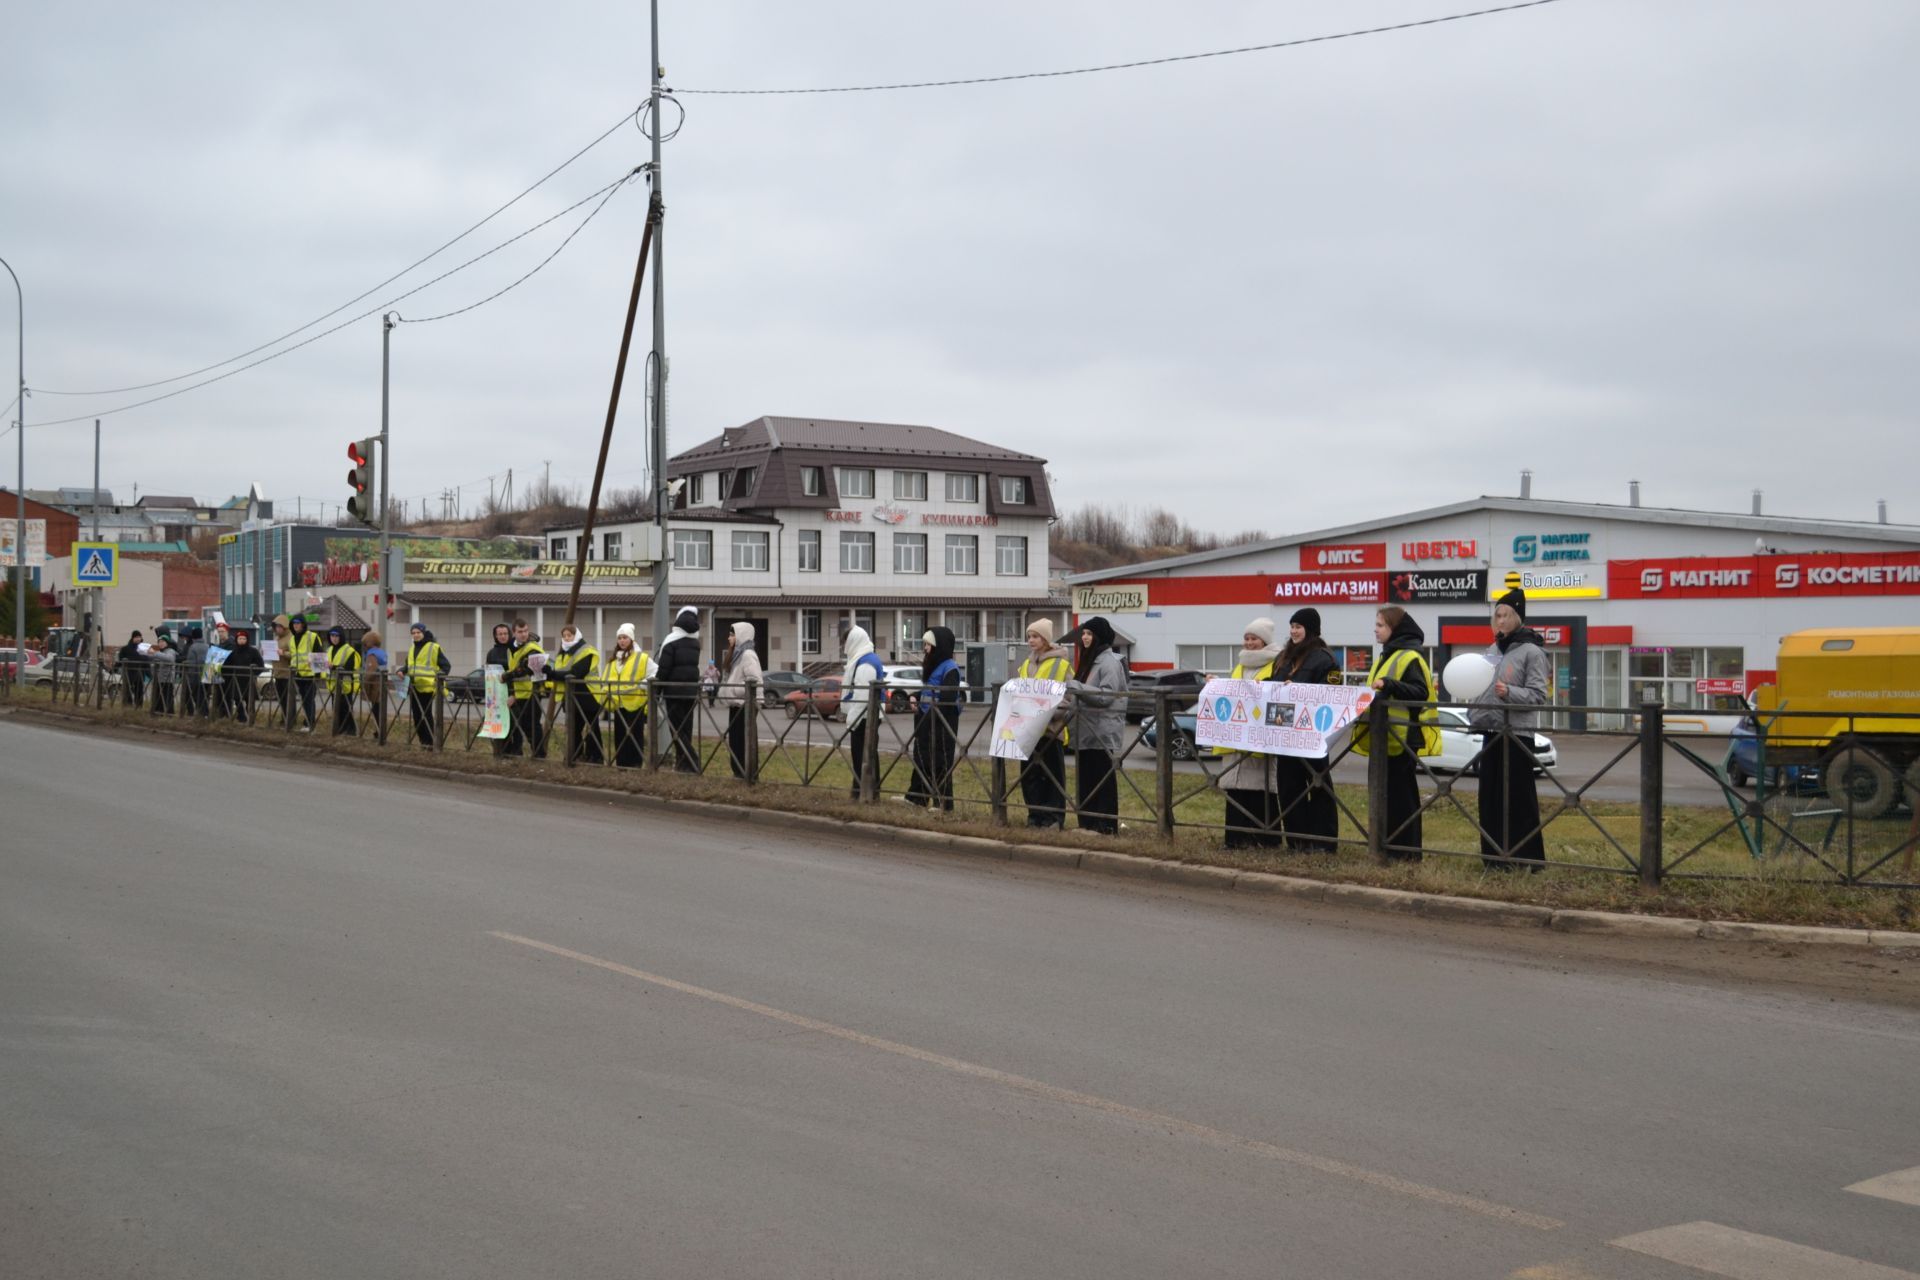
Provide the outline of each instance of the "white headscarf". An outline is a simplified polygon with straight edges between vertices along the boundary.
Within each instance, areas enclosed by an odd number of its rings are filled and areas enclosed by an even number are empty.
[[[875,651],[870,637],[864,628],[854,624],[849,630],[843,644],[843,652],[846,662],[843,678],[843,688],[850,691],[855,685],[857,670],[861,658]]]

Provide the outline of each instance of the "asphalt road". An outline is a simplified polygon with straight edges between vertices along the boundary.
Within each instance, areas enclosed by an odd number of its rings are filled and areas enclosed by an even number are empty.
[[[1914,1003],[1833,998],[1857,965],[1889,979],[1899,960],[1823,961],[1826,986],[1784,986],[1622,964],[1595,940],[1463,929],[859,844],[754,825],[241,755],[227,748],[85,736],[0,720],[0,1277],[833,1276],[1676,1278],[1701,1274],[1887,1280],[1920,1272],[1920,1056]]]

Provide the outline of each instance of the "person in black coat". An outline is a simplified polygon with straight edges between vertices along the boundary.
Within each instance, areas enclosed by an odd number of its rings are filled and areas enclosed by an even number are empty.
[[[915,695],[912,746],[913,774],[907,802],[952,812],[952,781],[961,708],[960,686],[963,678],[955,658],[956,637],[948,627],[938,625],[923,635],[922,689]]]
[[[143,705],[145,693],[146,659],[138,651],[144,637],[140,631],[136,630],[131,633],[129,641],[116,652],[116,662],[121,675],[123,700],[128,705],[136,707]]]
[[[1288,850],[1298,853],[1334,853],[1339,817],[1326,756],[1314,759],[1277,754],[1274,758],[1276,800]],[[1321,636],[1321,621],[1317,610],[1310,607],[1298,610],[1289,619],[1289,639],[1274,664],[1270,680],[1287,683],[1340,685],[1344,680],[1339,664]]]
[[[1387,751],[1387,823],[1383,841],[1389,861],[1421,861],[1423,836],[1417,757],[1426,753],[1423,730],[1412,722],[1418,713],[1396,708],[1390,720],[1390,744],[1370,744],[1372,748]],[[1383,649],[1370,674],[1371,687],[1383,698],[1399,703],[1426,703],[1433,697],[1433,685],[1423,655],[1424,631],[1401,607],[1389,605],[1376,613],[1375,634]],[[1410,651],[1411,657],[1401,660],[1398,655]]]
[[[229,713],[236,722],[247,723],[253,719],[258,676],[267,666],[262,652],[252,643],[253,629],[243,626],[232,629],[233,646],[221,669]]]
[[[683,772],[700,773],[700,762],[695,745],[695,719],[700,694],[704,663],[699,634],[700,625],[698,611],[685,607],[677,614],[674,626],[662,646],[655,664],[655,687],[666,708],[666,722],[676,769]]]
[[[483,667],[498,667],[503,675],[515,666],[512,659],[513,650],[512,629],[505,621],[494,624],[492,632],[492,644],[485,657]],[[510,727],[508,737],[492,740],[493,754],[497,757],[521,754],[520,745]]]

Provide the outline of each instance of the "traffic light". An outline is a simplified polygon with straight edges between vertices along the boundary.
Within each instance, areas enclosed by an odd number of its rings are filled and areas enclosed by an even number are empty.
[[[346,478],[353,492],[346,504],[348,515],[371,528],[379,528],[375,493],[376,471],[374,455],[377,436],[349,443],[347,452],[352,465]]]

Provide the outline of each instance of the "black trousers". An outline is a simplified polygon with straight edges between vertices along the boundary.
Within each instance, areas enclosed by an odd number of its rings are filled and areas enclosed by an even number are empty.
[[[415,736],[415,744],[427,749],[434,749],[435,740],[432,711],[432,693],[410,686],[407,695]]]
[[[1279,847],[1282,835],[1276,823],[1276,795],[1266,790],[1223,788],[1225,802],[1224,843],[1227,847]]]
[[[599,725],[599,701],[592,694],[576,691],[567,696],[570,743],[575,749],[574,759],[579,762],[598,764],[604,763]]]
[[[747,714],[743,706],[730,707],[727,728],[728,756],[732,773],[735,778],[745,778],[747,774]]]
[[[952,790],[956,729],[947,719],[947,708],[937,708],[916,713],[912,743],[913,773],[908,798],[909,802],[951,812],[953,808]],[[952,713],[957,721],[958,709],[953,708]]]
[[[1511,863],[1491,861],[1502,856],[1545,862],[1544,837],[1540,827],[1540,810],[1534,773],[1534,757],[1522,734],[1511,732],[1488,733],[1479,760],[1478,819],[1483,857],[1488,867],[1503,870],[1517,870]]]
[[[293,693],[302,711],[305,725],[309,730],[316,726],[316,680],[312,677],[302,677],[296,676],[291,681]],[[291,716],[291,702],[288,709]]]
[[[853,781],[850,786],[850,799],[860,799],[862,773],[866,756],[869,731],[869,727],[875,717],[869,712],[856,719],[849,735],[850,761]]]
[[[182,686],[183,712],[187,716],[204,718],[206,714],[206,687],[202,682],[196,680],[184,682]]]
[[[353,708],[354,694],[335,689],[332,693],[333,712],[332,719],[332,731],[335,736],[355,736],[357,731]]]
[[[1416,756],[1404,751],[1387,757],[1387,782],[1388,820],[1383,842],[1390,861],[1421,861],[1423,840]]]
[[[1076,752],[1078,821],[1079,829],[1105,834],[1116,834],[1118,830],[1118,788],[1112,753],[1098,749],[1082,749]]]
[[[1020,793],[1027,809],[1026,824],[1034,828],[1063,828],[1065,820],[1065,750],[1059,738],[1051,733],[1042,736],[1033,753],[1020,769]]]
[[[629,710],[615,707],[612,712],[614,741],[612,755],[615,766],[625,768],[639,768],[645,763],[643,745],[647,713],[645,708]]]
[[[546,743],[540,699],[530,695],[518,697],[509,709],[510,727],[506,755],[520,755],[523,751],[537,759],[546,758]]]
[[[256,688],[252,672],[225,677],[223,685],[226,704],[226,714],[238,723],[246,723],[253,720]]]
[[[695,744],[695,719],[698,708],[698,697],[666,698],[666,715],[675,769],[682,772],[701,773],[701,764]]]
[[[1286,847],[1295,852],[1330,853],[1335,851],[1339,813],[1328,772],[1329,764],[1326,757],[1313,760],[1298,757],[1278,756],[1274,760],[1278,821],[1284,831]]]

